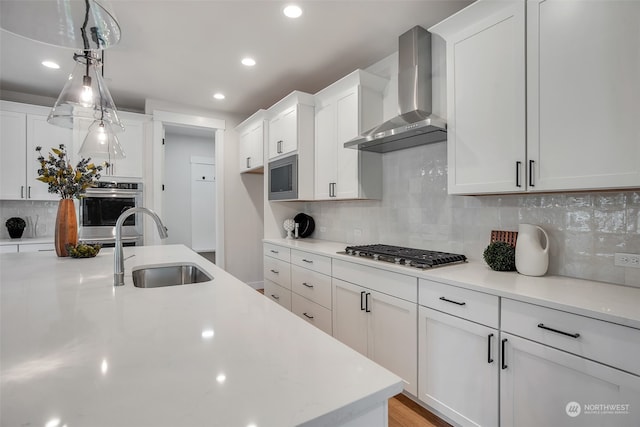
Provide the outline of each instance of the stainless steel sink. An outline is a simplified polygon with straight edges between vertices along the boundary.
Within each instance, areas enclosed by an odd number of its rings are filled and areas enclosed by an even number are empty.
[[[132,271],[134,286],[142,288],[150,288],[190,284],[204,282],[214,280],[209,275],[195,265],[191,264],[182,264],[178,265],[173,265],[142,268],[136,269]]]

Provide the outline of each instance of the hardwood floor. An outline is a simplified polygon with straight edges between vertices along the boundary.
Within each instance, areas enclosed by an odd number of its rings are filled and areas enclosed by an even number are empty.
[[[389,416],[388,427],[452,427],[451,425],[439,418],[410,399],[401,393],[389,399],[388,410]],[[258,292],[265,294],[263,289],[258,289]]]
[[[452,427],[447,423],[402,394],[398,394],[389,400],[388,404],[389,412],[389,418],[388,427]]]

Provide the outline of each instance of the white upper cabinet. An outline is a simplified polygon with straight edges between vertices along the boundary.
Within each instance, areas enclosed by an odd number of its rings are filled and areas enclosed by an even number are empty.
[[[488,1],[480,0],[430,29],[443,37],[447,44],[447,89],[449,194],[477,194],[532,191],[558,191],[640,187],[640,122],[635,118],[640,116],[640,26],[640,2],[614,1],[601,2],[556,0],[538,0]]]
[[[528,95],[527,116],[528,123],[527,146],[529,174],[529,189],[536,191],[636,187],[640,186],[640,80],[640,1],[603,1],[529,0],[527,4],[527,91]]]
[[[73,163],[73,145],[72,130],[49,124],[46,120],[50,108],[44,107],[3,101],[1,105],[0,118],[0,200],[58,200],[60,195],[48,193],[48,185],[37,180],[40,165],[37,160],[38,154],[34,149],[38,146],[42,146],[42,153],[46,158],[51,148],[55,148],[64,143]]]
[[[302,154],[300,151],[312,150],[308,158],[312,158],[313,136],[313,125],[314,105],[313,96],[299,91],[295,91],[268,109],[269,123],[268,152],[269,161],[270,160],[294,153]]]
[[[121,177],[141,179],[143,175],[145,159],[143,155],[147,138],[150,137],[151,116],[140,114],[124,112],[118,112],[125,129],[115,134],[124,152],[126,157],[122,159],[110,159],[101,155],[84,155],[76,154],[78,158],[83,157],[90,157],[95,163],[109,162],[111,167],[102,171],[103,180],[107,180],[113,177]],[[74,134],[76,153],[80,150],[88,129],[92,122],[81,122],[74,129]]]
[[[239,152],[239,169],[241,173],[250,172],[255,172],[259,173],[263,172],[264,160],[264,139],[267,123],[265,119],[266,115],[266,110],[260,110],[248,118],[236,127],[239,137],[238,154]]]
[[[510,1],[494,2],[480,1],[428,30],[446,39],[447,71],[448,172],[448,189],[450,194],[471,194],[524,191],[525,187],[523,179],[525,159],[525,6],[523,1]]]
[[[337,199],[382,198],[381,154],[343,148],[344,143],[352,139],[361,133],[382,122],[383,116],[383,98],[382,93],[388,81],[380,77],[361,70],[357,70],[316,94],[315,139],[315,199]]]

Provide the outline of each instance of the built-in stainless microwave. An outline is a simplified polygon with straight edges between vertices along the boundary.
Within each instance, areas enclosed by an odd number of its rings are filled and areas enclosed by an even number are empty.
[[[268,168],[268,181],[269,191],[268,200],[294,200],[298,198],[298,155],[292,155],[287,157],[270,162]]]

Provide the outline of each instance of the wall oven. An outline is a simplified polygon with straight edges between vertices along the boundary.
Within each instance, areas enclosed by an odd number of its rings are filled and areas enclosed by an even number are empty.
[[[142,182],[105,182],[99,181],[97,186],[87,189],[85,196],[79,202],[79,240],[85,242],[99,243],[106,247],[111,247],[115,245],[115,225],[120,214],[130,208],[142,206],[143,200]],[[143,245],[143,229],[142,218],[136,213],[125,220],[122,231],[123,245]]]
[[[298,155],[293,155],[288,157],[270,162],[268,168],[268,185],[269,189],[268,200],[294,200],[298,198]]]

